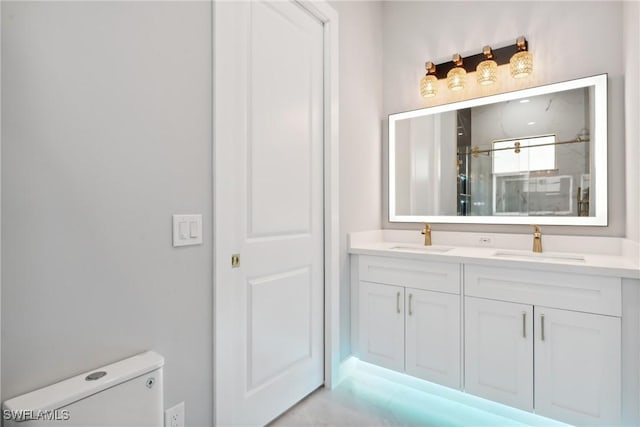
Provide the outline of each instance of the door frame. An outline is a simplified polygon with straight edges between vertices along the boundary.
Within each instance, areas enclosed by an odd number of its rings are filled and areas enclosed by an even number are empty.
[[[338,12],[325,0],[291,0],[306,10],[323,24],[324,51],[323,56],[323,94],[324,98],[323,121],[323,145],[324,163],[323,167],[324,237],[324,387],[334,388],[340,380],[340,314],[339,201],[339,183],[338,179],[339,167],[339,57]],[[229,360],[229,350],[218,345],[221,337],[228,338],[220,327],[225,313],[223,291],[220,284],[226,279],[220,272],[219,266],[229,262],[229,253],[223,252],[216,239],[217,231],[225,225],[216,222],[218,205],[217,200],[217,181],[222,177],[216,177],[216,141],[225,137],[216,132],[216,95],[219,91],[216,85],[215,18],[217,1],[212,0],[212,134],[213,141],[212,158],[213,171],[212,175],[213,189],[212,225],[213,267],[213,317],[213,420],[215,425],[221,420],[230,420],[229,408],[222,408],[217,397],[225,395],[224,362]]]

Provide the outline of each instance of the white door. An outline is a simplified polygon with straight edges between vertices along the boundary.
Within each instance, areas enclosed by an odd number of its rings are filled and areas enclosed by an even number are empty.
[[[404,287],[365,282],[359,282],[360,293],[359,305],[359,340],[358,351],[360,359],[387,368],[402,372],[404,371]]]
[[[536,331],[535,344],[535,399],[536,413],[576,425],[620,425],[621,412],[621,318],[540,307],[535,307],[535,327]]]
[[[533,411],[533,306],[527,305],[469,297],[465,297],[465,391],[472,394],[528,411]]]
[[[324,257],[323,228],[323,25],[296,2],[218,2],[215,7],[215,157],[216,267],[216,322],[216,355],[216,421],[223,425],[262,425],[277,417],[322,384],[324,375],[323,334]],[[239,266],[232,268],[232,254],[239,254]]]
[[[460,295],[406,288],[406,336],[405,350],[406,372],[417,377],[446,386],[460,389]]]

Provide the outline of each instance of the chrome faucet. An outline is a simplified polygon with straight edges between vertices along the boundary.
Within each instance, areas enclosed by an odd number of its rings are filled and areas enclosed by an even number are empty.
[[[424,227],[420,233],[424,235],[424,245],[426,246],[430,246],[432,245],[431,234],[431,227],[430,225],[425,223]]]
[[[533,252],[537,253],[541,253],[543,252],[542,245],[542,235],[540,227],[537,225],[532,225],[534,229],[533,238]]]

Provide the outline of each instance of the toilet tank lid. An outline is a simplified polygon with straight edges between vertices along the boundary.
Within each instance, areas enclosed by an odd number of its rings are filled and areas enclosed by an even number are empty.
[[[126,359],[84,373],[23,395],[5,401],[3,405],[5,410],[23,411],[56,410],[104,390],[160,368],[164,365],[164,358],[151,350]],[[86,379],[90,374],[95,374],[91,378],[99,377],[96,379]]]

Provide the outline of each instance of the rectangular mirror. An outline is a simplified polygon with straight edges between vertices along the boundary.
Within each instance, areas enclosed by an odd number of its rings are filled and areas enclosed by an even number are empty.
[[[391,222],[413,222],[578,225],[607,226],[607,74],[390,115],[389,120],[389,218]]]

